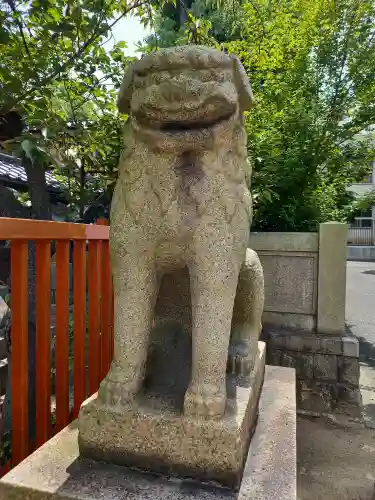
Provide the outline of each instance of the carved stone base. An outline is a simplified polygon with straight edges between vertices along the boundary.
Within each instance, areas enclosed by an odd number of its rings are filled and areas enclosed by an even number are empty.
[[[230,373],[227,380],[228,400],[226,414],[222,420],[191,419],[184,416],[171,399],[154,392],[146,392],[140,396],[133,408],[121,410],[101,405],[95,396],[85,402],[79,416],[79,447],[81,455],[95,459],[122,465],[132,466],[149,471],[215,481],[235,489],[239,487],[251,437],[254,431],[257,417],[259,399],[264,376],[265,360],[265,343],[258,342],[258,355],[247,383]]]

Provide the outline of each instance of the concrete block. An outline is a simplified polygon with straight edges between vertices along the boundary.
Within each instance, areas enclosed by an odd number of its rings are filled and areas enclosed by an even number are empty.
[[[360,386],[359,385],[360,370],[359,359],[350,357],[339,357],[338,360],[338,367],[339,381],[341,382],[350,384],[356,387]]]
[[[264,271],[265,289],[265,311],[270,312],[275,312],[299,314],[314,314],[316,310],[316,290],[317,260],[316,256],[303,255],[299,256],[275,253],[260,254],[259,255]]]
[[[340,336],[323,335],[312,333],[308,333],[305,331],[290,331],[283,329],[270,328],[268,332],[268,346],[273,349],[275,348],[283,350],[327,354],[342,355],[342,337]]]
[[[295,378],[293,370],[279,367],[267,367],[263,389],[260,401],[258,423],[250,445],[239,492],[218,487],[211,483],[202,484],[196,481],[168,476],[159,476],[80,457],[77,442],[78,430],[76,421],[63,430],[0,480],[0,500],[131,500],[229,500],[247,500],[251,499],[264,500],[297,500],[296,477],[296,423]]]
[[[345,384],[341,383],[337,385],[338,389],[338,401],[345,402],[358,407],[362,406],[362,399],[361,390],[358,388],[354,388]]]
[[[331,384],[327,384],[320,382],[313,382],[315,381],[308,382],[304,380],[299,380],[297,383],[297,401],[298,409],[301,410],[314,413],[332,413],[333,405],[335,401],[334,397],[335,393],[334,388]]]
[[[269,348],[276,349],[284,350],[286,349],[287,339],[287,334],[285,334],[277,332],[270,331],[268,335],[268,339],[267,344]]]
[[[345,310],[346,278],[347,224],[332,222],[321,224],[319,234],[319,258],[318,291],[317,326],[317,333],[337,335],[342,335],[345,331]]]
[[[303,379],[312,380],[314,376],[314,355],[309,353],[301,353],[298,358],[297,365],[297,377]]]
[[[316,353],[320,352],[321,348],[321,343],[320,338],[316,334],[304,333],[301,337],[303,340],[303,351],[305,352],[312,353]]]
[[[296,351],[303,351],[305,348],[305,335],[304,335],[300,333],[293,333],[295,334],[291,334],[286,337],[286,348],[287,350]]]
[[[347,248],[347,260],[352,261],[375,261],[375,246],[354,246],[348,245]]]
[[[319,245],[319,238],[317,233],[289,232],[251,232],[249,240],[249,247],[253,249],[257,252],[267,251],[288,252],[310,252],[317,253]]]
[[[333,355],[315,354],[314,357],[314,379],[318,380],[337,381],[338,377],[338,369],[337,356]]]
[[[263,315],[263,324],[271,326],[276,327],[295,329],[299,329],[311,332],[316,329],[316,314],[301,314],[285,312],[271,311],[267,310],[267,305],[265,308]]]
[[[316,414],[328,413],[332,413],[334,405],[337,399],[337,389],[336,385],[322,382],[310,381],[297,381],[297,393],[298,409]]]
[[[319,334],[316,336],[320,337],[320,345],[319,352],[323,354],[340,355],[342,355],[342,337],[338,336],[339,337],[323,336]]]
[[[296,369],[296,374],[297,378],[304,379],[313,380],[313,354],[307,353],[303,353],[295,351],[284,351],[281,356],[280,362],[281,366],[292,368]]]
[[[297,360],[296,356],[291,353],[287,352],[283,352],[282,356],[281,361],[282,366],[292,368],[296,368],[297,364]]]
[[[359,342],[357,338],[355,337],[343,337],[342,340],[343,351],[343,355],[347,357],[353,357],[358,358],[359,356]]]
[[[339,401],[336,406],[334,410],[335,415],[336,413],[354,418],[357,420],[362,420],[362,413],[361,406],[357,404],[353,404],[343,401]]]
[[[274,366],[281,366],[281,362],[283,351],[279,350],[273,350],[267,352],[267,364]]]

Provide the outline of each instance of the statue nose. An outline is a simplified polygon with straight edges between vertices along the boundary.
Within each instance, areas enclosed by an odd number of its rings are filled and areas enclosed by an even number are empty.
[[[196,97],[202,94],[202,85],[199,81],[191,79],[187,79],[182,77],[174,77],[167,82],[163,82],[160,86],[160,90],[163,97],[167,100],[181,101],[185,101],[192,97]]]

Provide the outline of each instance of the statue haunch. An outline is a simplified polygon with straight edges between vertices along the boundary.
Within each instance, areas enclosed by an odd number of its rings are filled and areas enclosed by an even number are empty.
[[[243,112],[249,109],[254,98],[245,72],[238,59],[216,50],[198,46],[188,46],[159,51],[136,61],[125,75],[118,101],[119,111],[130,114],[125,136],[125,151],[119,165],[119,177],[112,201],[110,240],[115,292],[115,343],[114,358],[110,370],[99,391],[99,399],[105,404],[124,406],[131,404],[143,383],[149,338],[161,277],[166,273],[188,271],[191,291],[192,373],[184,404],[184,415],[206,417],[220,417],[225,413],[226,395],[226,371],[229,351],[230,361],[245,373],[250,371],[260,332],[263,307],[263,278],[262,269],[256,253],[247,248],[252,210],[252,200],[245,180],[246,160],[246,137],[243,124]]]

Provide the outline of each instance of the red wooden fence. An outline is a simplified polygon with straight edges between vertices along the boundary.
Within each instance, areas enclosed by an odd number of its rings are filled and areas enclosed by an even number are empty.
[[[42,446],[55,433],[59,431],[77,416],[82,402],[89,396],[97,391],[100,382],[108,371],[113,353],[113,299],[109,252],[109,229],[102,220],[94,225],[0,218],[0,240],[11,240],[12,354],[12,371],[8,376],[12,376],[12,460],[0,472],[0,476],[26,458],[34,447],[29,441],[28,426],[28,241],[36,241],[36,427],[36,447]],[[56,423],[52,430],[51,421],[51,292],[51,240],[56,240]],[[73,297],[74,405],[71,412],[69,405],[69,249],[73,240]],[[86,381],[86,316],[88,312],[88,372]],[[88,311],[86,311],[86,300],[88,296]]]

